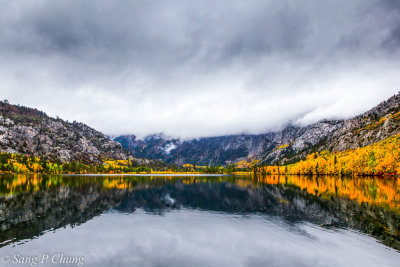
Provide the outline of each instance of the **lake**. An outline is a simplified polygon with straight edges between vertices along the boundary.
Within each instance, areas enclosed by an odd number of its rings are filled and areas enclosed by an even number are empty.
[[[108,175],[0,175],[0,266],[353,266],[400,266],[400,179],[365,178],[316,176],[164,176]]]

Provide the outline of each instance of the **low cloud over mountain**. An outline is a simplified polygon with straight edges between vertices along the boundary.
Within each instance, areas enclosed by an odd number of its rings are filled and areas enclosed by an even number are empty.
[[[11,102],[41,108],[50,115],[84,122],[104,132],[114,135],[133,133],[143,135],[158,132],[180,137],[194,137],[241,133],[260,133],[280,128],[290,122],[303,125],[322,119],[348,118],[369,109],[399,90],[400,48],[400,5],[394,0],[288,1],[210,1],[144,0],[119,2],[106,0],[92,1],[22,1],[0,1],[0,80],[0,94]]]

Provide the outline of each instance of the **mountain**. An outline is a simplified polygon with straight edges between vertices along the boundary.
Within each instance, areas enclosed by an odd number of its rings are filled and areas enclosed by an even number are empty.
[[[257,159],[266,162],[274,162],[285,159],[288,160],[302,152],[306,152],[326,140],[330,134],[338,128],[344,122],[338,121],[323,121],[304,128],[292,126],[286,128],[282,131],[256,135],[249,135],[245,134],[214,137],[208,137],[186,140],[169,138],[161,134],[147,136],[142,140],[133,135],[127,135],[118,137],[113,140],[120,142],[127,149],[139,157],[144,157],[154,159],[158,159],[170,163],[181,165],[187,163],[202,165],[221,165],[233,163],[243,160],[252,160]]]
[[[5,101],[0,101],[0,148],[1,152],[15,153],[29,155],[34,155],[38,157],[44,157],[50,160],[63,162],[78,161],[85,163],[101,163],[103,159],[126,159],[131,155],[119,143],[108,139],[105,135],[82,123],[75,122],[71,123],[58,118],[51,118],[44,113],[38,110],[22,106],[12,105]]]
[[[400,93],[397,94],[368,111],[363,114],[347,120],[343,124],[331,137],[328,143],[321,148],[333,151],[344,151],[348,149],[355,149],[385,140],[389,137],[400,133]]]
[[[117,137],[113,140],[120,142],[124,148],[140,157],[155,159],[179,165],[187,163],[202,165],[211,164],[220,165],[242,162],[252,162],[257,161],[269,164],[284,164],[296,162],[305,158],[309,153],[326,150],[333,151],[342,151],[366,146],[383,140],[393,135],[400,133],[400,92],[364,114],[347,120],[323,120],[305,127],[291,125],[280,131],[256,135],[233,135],[214,137],[206,137],[187,140],[167,137],[162,134],[150,135],[141,140],[134,135],[126,135]]]

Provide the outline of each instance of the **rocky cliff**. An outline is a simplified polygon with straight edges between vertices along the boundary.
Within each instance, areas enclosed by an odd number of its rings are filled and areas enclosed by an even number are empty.
[[[130,155],[118,142],[112,141],[103,134],[82,123],[75,122],[71,123],[58,118],[51,118],[44,113],[38,110],[21,106],[11,105],[6,101],[0,102],[0,148],[2,152],[6,152],[33,155],[55,161],[66,162],[74,160],[86,163],[100,163],[102,159],[110,158],[115,159],[125,159]]]
[[[290,125],[281,131],[273,132],[257,135],[235,135],[215,137],[207,137],[196,139],[185,140],[167,137],[161,134],[148,136],[142,140],[133,135],[127,135],[114,138],[128,150],[140,157],[163,160],[169,163],[180,164],[188,163],[204,165],[209,164],[226,164],[244,161],[250,162],[256,160],[270,164],[285,164],[295,162],[305,158],[310,153],[323,150],[340,151],[362,147],[385,139],[400,132],[400,93],[361,115],[347,120],[325,120],[303,127]]]
[[[367,112],[356,117],[346,120],[338,130],[334,132],[329,141],[323,148],[333,151],[343,151],[349,149],[354,149],[372,144],[383,140],[400,132],[400,93],[381,103]]]

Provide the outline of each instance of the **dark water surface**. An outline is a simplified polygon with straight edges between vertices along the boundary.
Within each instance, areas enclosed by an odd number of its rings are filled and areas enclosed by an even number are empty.
[[[1,175],[0,183],[0,266],[330,266],[400,266],[400,179],[287,176],[258,176],[254,177],[226,176],[178,176],[119,176]]]

